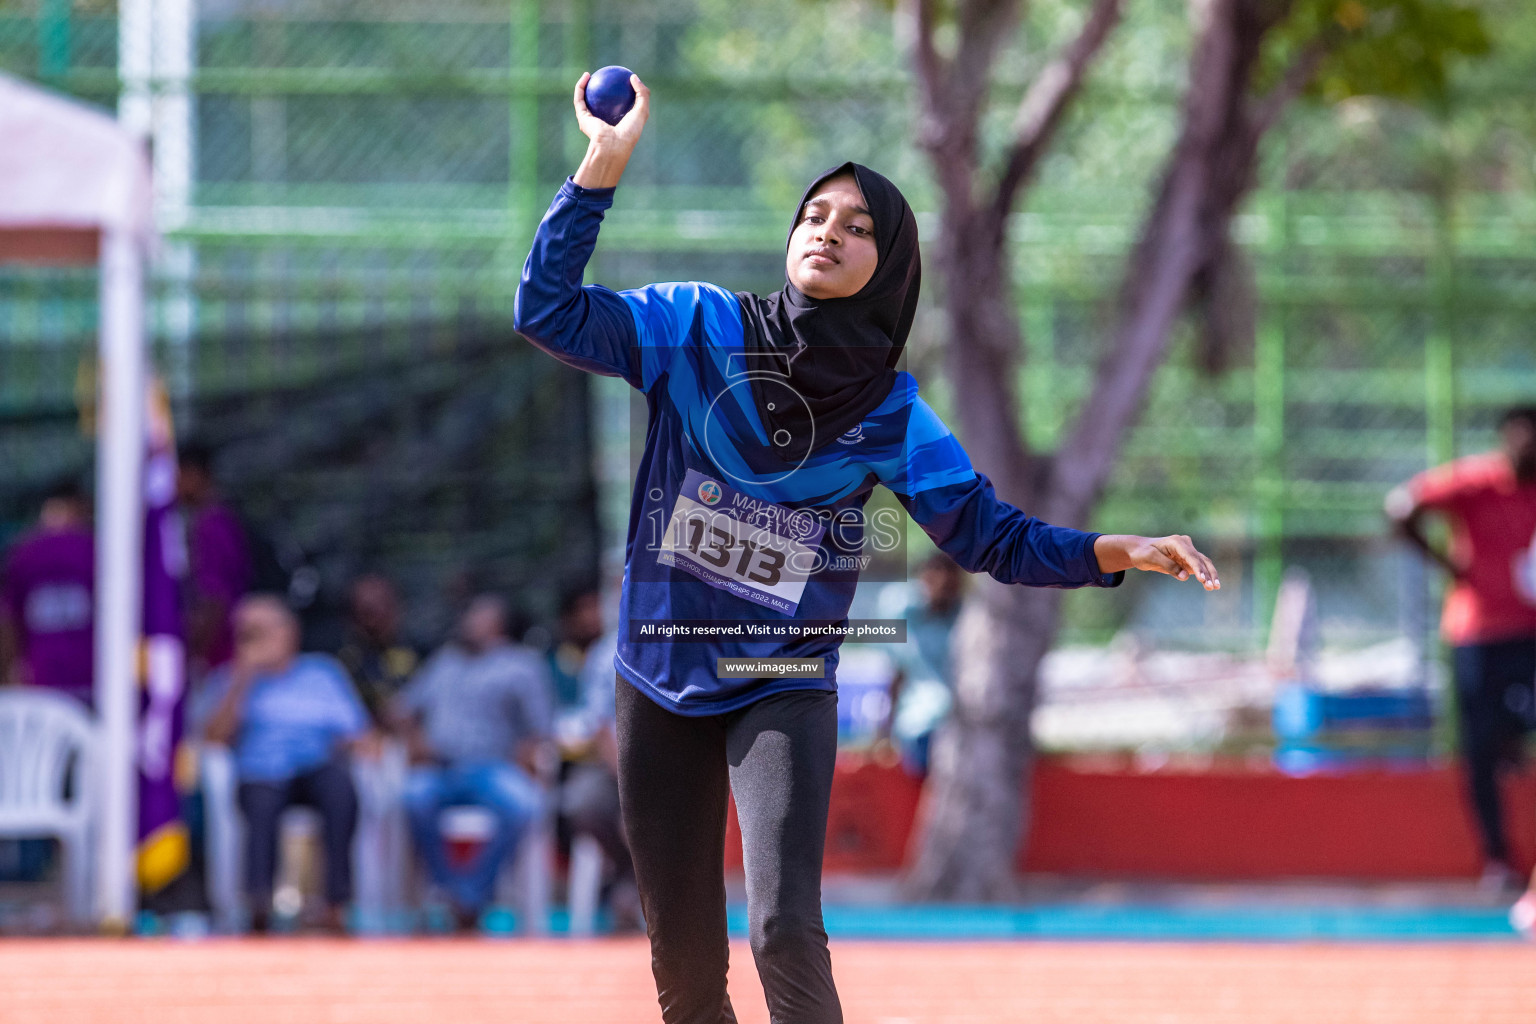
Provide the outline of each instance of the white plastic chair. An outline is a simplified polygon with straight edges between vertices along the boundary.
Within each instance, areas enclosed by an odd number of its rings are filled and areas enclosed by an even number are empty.
[[[353,774],[359,801],[359,820],[353,847],[355,906],[359,930],[365,933],[383,933],[402,928],[410,918],[406,884],[412,857],[408,824],[401,799],[409,766],[405,745],[394,738],[386,739],[377,759],[354,759]]]
[[[595,933],[602,878],[606,858],[601,844],[589,834],[579,833],[572,839],[567,887],[569,916],[569,933],[574,937],[590,937]]]
[[[553,859],[555,849],[553,819],[546,799],[546,808],[538,814],[521,841],[513,861],[513,870],[517,895],[516,904],[522,915],[522,934],[541,938],[549,933],[549,914]]]
[[[70,918],[76,925],[88,922],[90,912],[91,842],[97,787],[95,754],[99,731],[89,711],[74,699],[42,688],[0,688],[0,836],[15,838],[57,838],[63,853],[65,901]]]
[[[243,928],[245,920],[241,879],[244,843],[244,825],[237,806],[237,771],[232,751],[226,746],[204,742],[198,748],[199,782],[203,797],[208,896],[213,909],[215,927],[222,932],[236,932]]]

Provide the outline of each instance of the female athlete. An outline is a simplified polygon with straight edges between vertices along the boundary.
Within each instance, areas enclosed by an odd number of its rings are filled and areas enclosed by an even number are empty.
[[[933,541],[962,567],[1010,583],[1051,587],[1116,586],[1131,567],[1219,585],[1215,567],[1186,537],[1105,536],[1048,525],[1003,502],[897,364],[917,307],[920,270],[916,221],[901,193],[889,180],[861,165],[846,162],[816,178],[796,209],[786,251],[786,286],[769,296],[735,292],[703,282],[657,284],[623,292],[581,283],[603,219],[649,113],[649,91],[633,76],[638,101],[616,126],[587,111],[584,75],[575,88],[575,115],[590,144],[577,172],[563,184],[538,229],[515,300],[515,325],[531,342],[572,367],[622,378],[645,395],[649,418],[632,499],[615,670],[620,792],[664,1020],[672,1024],[735,1022],[726,987],[728,944],[723,866],[728,792],[735,797],[743,839],[751,947],[774,1022],[808,1024],[842,1020],[821,913],[820,876],[837,737],[835,676],[840,638],[807,627],[846,622],[866,538],[863,508],[877,482],[889,488]]]

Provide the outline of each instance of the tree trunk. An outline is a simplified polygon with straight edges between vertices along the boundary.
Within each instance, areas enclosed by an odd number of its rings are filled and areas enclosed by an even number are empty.
[[[1268,22],[1256,20],[1252,12],[1259,0],[1213,0],[1203,7],[1180,135],[1162,176],[1155,203],[1129,260],[1116,327],[1082,412],[1059,455],[1042,514],[1053,522],[1080,527],[1088,521],[1107,483],[1125,437],[1139,415],[1151,378],[1164,358],[1176,322],[1186,306],[1194,279],[1222,252],[1233,212],[1251,187],[1258,137],[1249,127],[1248,90]]]
[[[1015,380],[1019,341],[1001,219],[982,216],[950,188],[940,243],[950,327],[948,369],[955,388],[958,425],[976,466],[991,475],[1002,498],[1055,524],[1083,528],[1090,520],[1195,282],[1231,249],[1227,242],[1230,219],[1251,187],[1259,139],[1273,117],[1253,117],[1250,89],[1264,35],[1289,11],[1289,0],[1208,0],[1203,6],[1180,135],[1162,175],[1157,196],[1127,265],[1117,321],[1089,396],[1059,453],[1050,460],[1031,456],[1019,430]],[[1034,754],[1029,722],[1036,704],[1039,664],[1054,642],[1060,616],[1060,592],[1009,587],[980,578],[956,626],[951,653],[956,689],[954,715],[937,738],[907,885],[914,895],[942,899],[1002,899],[1014,892],[1015,864],[1028,827],[1027,784]]]
[[[950,339],[966,339],[965,343],[946,345],[946,369],[955,397],[955,421],[974,465],[988,475],[1002,499],[1024,507],[1032,500],[1027,457],[1018,410],[1020,405],[1016,381],[1021,338],[1008,271],[1004,234],[997,223],[988,224],[985,211],[950,208],[947,212],[939,244],[940,259],[945,267],[945,301]]]
[[[1059,621],[1060,591],[1006,586],[988,577],[979,577],[951,636],[951,650],[955,673],[955,705],[951,716],[936,736],[931,755],[932,772],[919,810],[916,855],[906,883],[911,892],[925,897],[967,901],[1007,900],[1017,894],[1015,866],[1027,816],[1024,797],[1034,751],[1028,717],[1034,706],[1039,664],[1050,648]]]

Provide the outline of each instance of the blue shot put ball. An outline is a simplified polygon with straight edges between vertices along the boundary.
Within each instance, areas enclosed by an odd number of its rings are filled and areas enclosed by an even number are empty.
[[[629,80],[633,72],[623,66],[606,66],[593,73],[585,88],[585,99],[589,110],[596,116],[610,125],[616,125],[633,106],[636,99],[636,93]]]

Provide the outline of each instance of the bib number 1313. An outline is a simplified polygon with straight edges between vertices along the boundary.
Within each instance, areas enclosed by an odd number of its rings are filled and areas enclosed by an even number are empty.
[[[686,571],[710,585],[778,611],[793,615],[817,560],[815,555],[826,528],[813,515],[739,493],[721,482],[690,470],[673,507],[657,558],[660,563]]]
[[[717,521],[707,522],[704,517],[696,515],[683,518],[681,524],[687,538],[687,549],[701,560],[746,581],[771,586],[780,582],[787,555],[782,549],[763,542],[763,538],[737,537],[729,526],[724,526]]]

